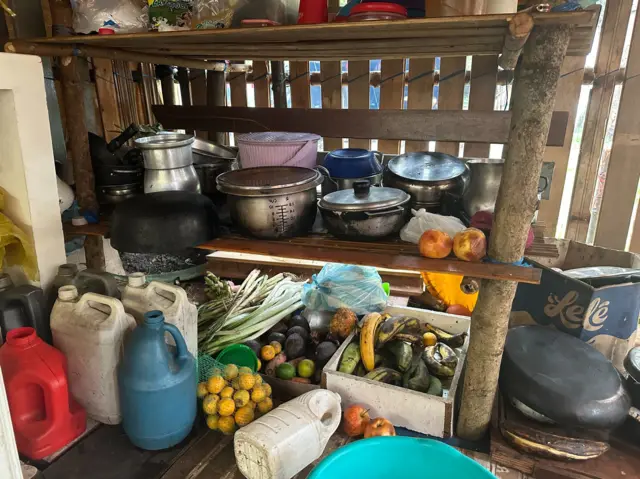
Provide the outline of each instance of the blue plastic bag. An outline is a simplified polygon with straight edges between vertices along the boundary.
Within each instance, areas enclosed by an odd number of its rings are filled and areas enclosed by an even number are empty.
[[[334,311],[342,307],[350,309],[357,315],[361,315],[371,312],[380,312],[386,307],[387,295],[384,290],[380,276],[374,267],[328,263],[323,268],[320,273],[312,276],[312,283],[303,285],[302,302],[307,308],[319,311]]]

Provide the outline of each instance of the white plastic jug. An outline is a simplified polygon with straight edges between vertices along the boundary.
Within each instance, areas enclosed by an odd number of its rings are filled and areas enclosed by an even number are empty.
[[[162,312],[165,318],[165,322],[176,326],[183,335],[189,351],[196,359],[198,342],[197,324],[198,314],[196,305],[190,303],[184,289],[178,286],[156,281],[145,284],[146,278],[143,273],[134,273],[129,275],[127,284],[122,295],[122,301],[126,311],[132,315],[139,325],[144,321],[143,315],[149,311],[158,310]],[[165,337],[168,344],[175,346],[173,338],[168,333]]]
[[[289,479],[320,457],[329,439],[339,425],[341,418],[341,400],[339,394],[323,389],[318,389],[304,394],[282,405],[236,432],[234,439],[235,458],[240,471],[247,479]]]
[[[80,297],[75,286],[69,285],[60,288],[51,315],[51,327],[54,346],[64,353],[67,359],[69,384],[72,396],[85,408],[88,415],[100,422],[107,424],[117,424],[121,422],[121,414],[117,376],[117,368],[123,354],[125,335],[136,327],[136,323],[132,316],[126,313],[120,300],[114,298],[93,293],[86,293]]]

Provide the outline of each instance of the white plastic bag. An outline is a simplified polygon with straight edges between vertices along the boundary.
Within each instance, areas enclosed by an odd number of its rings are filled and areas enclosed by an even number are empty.
[[[432,229],[442,231],[446,233],[452,238],[459,232],[467,228],[458,218],[451,216],[445,216],[427,212],[424,208],[417,211],[412,209],[413,218],[404,226],[400,232],[400,238],[405,241],[418,244],[421,236],[425,231]]]
[[[82,33],[87,34],[98,31],[101,27],[112,27],[116,33],[132,33],[148,31],[148,7],[146,1],[140,0],[72,0],[73,16],[73,26],[75,33]]]

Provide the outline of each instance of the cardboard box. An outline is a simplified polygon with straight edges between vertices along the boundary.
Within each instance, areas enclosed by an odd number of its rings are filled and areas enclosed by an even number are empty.
[[[368,407],[370,417],[385,417],[395,425],[436,437],[451,437],[454,433],[454,418],[456,395],[465,361],[468,336],[463,347],[457,350],[459,360],[446,397],[440,397],[343,373],[337,370],[344,350],[356,338],[353,332],[331,358],[323,370],[323,384],[326,389],[336,392],[341,396],[343,409],[353,404],[362,404]],[[388,306],[384,311],[392,315],[404,315],[414,317],[454,334],[468,331],[470,318],[420,309]]]
[[[526,324],[538,324],[552,327],[579,338],[593,346],[611,360],[618,370],[623,371],[622,363],[628,351],[634,346],[638,327],[638,320],[640,312],[640,283],[631,282],[596,288],[551,268],[566,270],[591,266],[615,266],[629,268],[640,268],[640,257],[636,254],[588,245],[568,240],[562,240],[557,242],[560,256],[552,260],[546,259],[538,262],[533,258],[528,258],[534,265],[542,269],[541,283],[537,285],[520,283],[513,303],[510,326]]]

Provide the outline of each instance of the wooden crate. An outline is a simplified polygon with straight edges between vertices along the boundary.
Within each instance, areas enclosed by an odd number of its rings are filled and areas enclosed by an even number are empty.
[[[436,437],[449,437],[453,435],[454,427],[454,405],[456,394],[465,360],[468,338],[463,347],[458,350],[459,361],[446,398],[439,397],[339,372],[338,365],[344,351],[356,336],[354,332],[339,348],[324,368],[322,383],[326,389],[336,392],[341,396],[343,408],[356,403],[369,407],[371,417],[385,417],[395,425]],[[433,325],[454,334],[469,330],[469,318],[460,316],[406,307],[386,307],[385,312],[391,315],[407,315]]]

